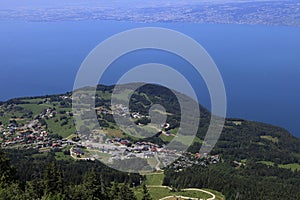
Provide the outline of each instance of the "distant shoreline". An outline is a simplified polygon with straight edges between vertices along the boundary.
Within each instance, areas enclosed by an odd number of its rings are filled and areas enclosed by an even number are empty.
[[[80,1],[72,2],[53,2],[45,5],[41,5],[37,2],[33,2],[23,5],[16,4],[12,6],[4,4],[0,10],[0,20],[17,20],[46,22],[69,21],[100,20],[109,20],[146,23],[187,23],[210,24],[236,24],[259,25],[268,25],[300,27],[300,4],[296,1],[289,0],[285,1],[276,1],[236,1],[188,2],[168,1],[162,2],[158,1],[144,2],[136,1],[126,2],[100,1],[102,2],[93,1],[89,3],[84,3]]]

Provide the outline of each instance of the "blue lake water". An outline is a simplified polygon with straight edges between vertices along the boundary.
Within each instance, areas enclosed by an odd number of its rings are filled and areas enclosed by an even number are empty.
[[[127,22],[101,21],[83,21],[79,22],[0,22],[0,100],[5,100],[16,97],[61,93],[72,90],[76,74],[83,60],[94,47],[113,34],[132,28],[148,26],[155,26],[169,28],[185,33],[199,42],[211,56],[217,65],[223,77],[226,89],[228,102],[228,117],[237,117],[279,125],[287,129],[295,135],[300,136],[300,91],[300,28],[240,25],[212,25],[169,23],[142,24]],[[196,88],[201,104],[209,108],[210,102],[204,83],[199,77],[194,75],[194,71],[186,67],[188,63],[166,52],[154,51],[132,53],[116,61],[107,71],[101,82],[107,84],[114,84],[121,75],[134,66],[149,62],[157,62],[172,66],[186,76]]]

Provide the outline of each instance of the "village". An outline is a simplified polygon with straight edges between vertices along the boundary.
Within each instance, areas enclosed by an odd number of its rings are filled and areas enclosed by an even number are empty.
[[[194,164],[198,164],[204,166],[220,162],[220,158],[217,154],[216,156],[194,154],[183,152],[179,152],[174,149],[169,149],[166,144],[160,145],[147,141],[148,142],[142,140],[135,142],[129,140],[116,137],[105,137],[105,140],[100,142],[92,139],[86,139],[81,140],[79,131],[65,138],[58,135],[52,134],[46,131],[44,121],[43,119],[49,119],[53,118],[58,114],[55,108],[46,108],[38,116],[31,120],[27,124],[20,126],[17,122],[13,121],[7,125],[0,124],[0,135],[2,139],[0,142],[0,146],[6,148],[32,148],[37,149],[41,152],[45,152],[53,150],[60,151],[68,149],[70,156],[77,160],[89,160],[93,161],[96,159],[109,164],[119,161],[138,158],[147,160],[150,163],[153,170],[160,170],[172,163],[172,167],[177,170],[181,170]],[[126,117],[130,117],[135,120],[145,118],[149,118],[149,116],[144,116],[137,112],[133,112],[128,116],[129,110],[127,107],[121,104],[117,104],[112,110],[100,107],[96,109],[96,113],[107,114],[111,114],[114,112],[119,115]],[[176,136],[168,131],[170,126],[169,122],[162,124],[160,133],[172,137]],[[142,126],[144,125],[139,123],[138,125]],[[69,115],[72,113],[64,113]]]
[[[202,158],[200,154],[195,154],[180,152],[166,148],[166,145],[159,146],[159,145],[149,142],[142,141],[134,143],[128,139],[114,138],[107,138],[104,143],[101,143],[93,141],[82,141],[77,137],[58,139],[50,137],[47,131],[43,130],[38,120],[33,120],[28,123],[28,125],[22,127],[18,127],[14,124],[11,124],[7,127],[1,126],[2,135],[8,138],[12,138],[6,140],[1,143],[1,147],[11,148],[18,147],[39,149],[40,152],[50,151],[52,149],[64,149],[69,146],[70,147],[70,156],[78,160],[89,160],[93,161],[96,159],[103,160],[97,153],[98,152],[108,158],[105,162],[112,163],[115,161],[135,158],[148,159],[155,159],[157,162],[153,168],[156,170],[160,170],[168,164],[175,161],[172,165],[173,168],[177,170],[181,170],[194,164],[198,164],[204,166],[220,162],[220,158],[218,154],[213,156],[205,154]],[[48,110],[47,115],[53,115],[52,111]]]
[[[0,125],[0,131],[2,142],[0,142],[0,146],[8,148],[9,147],[37,148],[42,151],[46,151],[52,148],[64,148],[68,145],[72,145],[74,142],[60,137],[56,135],[52,135],[47,132],[44,127],[46,125],[39,119],[49,118],[53,118],[57,113],[55,109],[49,108],[43,111],[40,115],[26,124],[21,126],[14,120],[6,126],[3,124]]]
[[[199,153],[193,154],[189,152],[180,152],[173,149],[168,149],[165,144],[160,146],[156,144],[150,142],[146,142],[142,141],[134,143],[126,139],[116,138],[112,139],[106,139],[104,143],[99,143],[90,141],[86,141],[81,144],[91,152],[93,156],[93,160],[95,158],[106,162],[107,164],[111,164],[118,161],[134,159],[135,158],[139,158],[147,160],[156,160],[155,164],[152,165],[153,170],[160,171],[165,167],[172,163],[171,167],[176,170],[181,171],[185,168],[194,165],[200,165],[204,167],[221,162],[220,155],[210,155],[206,153],[202,155]],[[76,153],[80,155],[80,151]],[[102,158],[106,158],[104,161]]]

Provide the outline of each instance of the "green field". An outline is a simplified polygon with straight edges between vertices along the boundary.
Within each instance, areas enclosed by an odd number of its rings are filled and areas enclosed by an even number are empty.
[[[96,91],[96,94],[104,100],[110,100],[111,98],[111,93],[110,93],[106,91]]]
[[[157,187],[148,187],[149,192],[153,200],[157,200],[168,196],[181,196],[197,198],[202,199],[206,199],[211,198],[211,195],[198,191],[186,191],[174,192],[167,188]],[[142,188],[139,187],[134,191],[138,199],[141,200],[142,198]]]
[[[76,132],[75,127],[72,119],[68,119],[68,123],[67,124],[62,126],[61,124],[62,122],[59,118],[60,115],[59,115],[55,117],[47,120],[46,121],[49,131],[54,134],[57,134],[65,138],[74,133]]]
[[[168,196],[181,196],[197,198],[206,199],[211,198],[211,195],[209,195],[205,193],[197,191],[189,191],[173,192],[167,188],[149,188],[149,192],[153,199],[159,199]]]
[[[26,110],[33,112],[33,114],[34,116],[40,114],[43,110],[48,108],[53,106],[49,104],[22,104],[20,105],[18,105]]]
[[[90,149],[89,151],[91,155],[95,156],[95,157],[104,163],[108,163],[109,159],[110,157],[111,159],[111,155],[107,153],[103,153],[98,150],[92,150]]]
[[[164,177],[164,174],[163,173],[159,174],[160,173],[156,174],[152,173],[154,174],[149,174],[145,175],[146,177],[146,179],[145,184],[148,185],[162,185]]]
[[[265,136],[260,136],[260,138],[268,140],[274,143],[278,143],[278,138],[277,137],[273,137],[268,135],[263,135]]]
[[[216,196],[215,200],[225,200],[226,199],[224,195],[222,193],[211,189],[203,188],[203,189],[212,193],[216,195]]]
[[[300,164],[296,163],[292,163],[288,164],[279,164],[278,167],[280,168],[289,169],[293,171],[298,170],[300,170]],[[273,166],[275,165],[274,162],[268,161],[260,161],[256,162],[259,163],[264,164],[269,166]]]
[[[55,155],[56,160],[66,160],[64,161],[69,160],[73,160],[71,156],[70,155],[66,155],[62,152],[56,152]]]
[[[164,176],[165,175],[161,172],[162,173],[148,173],[144,174],[146,178],[145,183],[153,200],[157,200],[168,196],[182,196],[203,199],[211,198],[211,195],[205,193],[200,191],[184,191],[184,189],[178,192],[178,191],[174,192],[167,188],[161,187],[163,182]],[[143,195],[142,191],[143,191],[141,186],[136,188],[135,188],[134,192],[139,200],[142,199]],[[226,198],[220,193],[212,190],[206,189],[205,190],[210,192],[216,195],[216,200],[223,200]]]
[[[21,100],[28,103],[15,105],[13,108],[6,109],[8,110],[0,109],[2,113],[0,116],[0,122],[5,125],[9,124],[11,120],[14,120],[21,126],[25,125],[43,112],[46,108],[55,108],[56,112],[56,116],[52,118],[44,118],[45,122],[50,133],[55,134],[61,135],[62,137],[66,137],[75,132],[75,128],[74,125],[73,120],[66,112],[71,111],[71,108],[65,108],[61,107],[59,103],[46,103],[38,104],[38,102],[45,102],[45,99],[39,98],[34,99],[27,99]],[[60,114],[62,110],[65,113]]]
[[[296,163],[291,163],[293,164],[285,164],[279,165],[280,168],[291,169],[293,171],[298,170],[299,172],[300,168],[300,164]]]

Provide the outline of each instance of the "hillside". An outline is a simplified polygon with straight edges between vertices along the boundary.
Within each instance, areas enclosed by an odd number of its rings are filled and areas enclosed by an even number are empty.
[[[227,119],[222,134],[213,151],[206,155],[197,155],[209,125],[210,112],[200,105],[201,114],[199,118],[200,122],[197,134],[188,150],[188,153],[181,154],[179,158],[170,166],[159,165],[150,155],[155,154],[153,147],[160,149],[175,139],[181,119],[180,106],[176,97],[169,89],[154,85],[146,85],[138,89],[131,97],[129,108],[130,116],[139,129],[145,131],[143,127],[151,122],[149,115],[149,109],[153,104],[158,104],[164,107],[167,114],[166,124],[151,137],[141,138],[128,133],[117,126],[112,114],[111,101],[111,95],[114,87],[98,85],[95,101],[95,112],[102,131],[106,136],[105,141],[110,141],[115,145],[123,142],[129,149],[133,145],[144,143],[150,144],[151,149],[141,153],[151,153],[141,169],[146,170],[165,169],[164,185],[180,189],[189,187],[208,188],[222,192],[229,199],[300,199],[300,194],[298,190],[300,183],[300,140],[281,128],[267,124],[239,119]],[[70,143],[78,145],[83,137],[84,133],[93,129],[88,121],[83,120],[80,130],[76,130],[74,123],[74,114],[72,108],[72,93],[65,94],[13,99],[0,104],[0,145],[9,152],[13,164],[19,165],[21,161],[14,159],[15,154],[23,157],[23,153],[17,153],[23,149],[33,149],[28,158],[35,157],[46,152],[54,152],[54,158],[67,167],[66,163],[75,161],[68,155],[71,147]],[[111,155],[104,151],[95,153],[83,146],[81,151],[85,154],[77,155],[76,159],[90,160],[94,157],[99,158],[101,162],[107,163]],[[117,166],[112,163],[112,167],[137,167],[125,159],[125,165]],[[120,109],[124,109],[121,104],[126,96],[119,99]],[[177,141],[178,146],[185,145],[185,141]],[[132,151],[129,155],[135,154]]]

